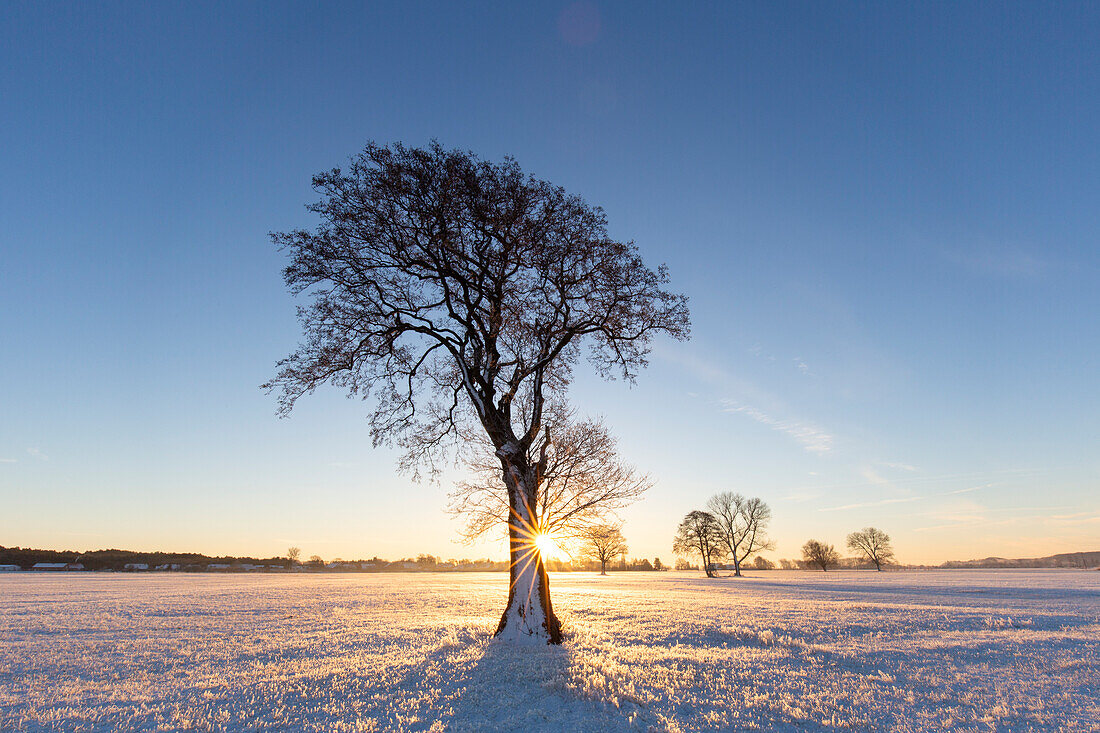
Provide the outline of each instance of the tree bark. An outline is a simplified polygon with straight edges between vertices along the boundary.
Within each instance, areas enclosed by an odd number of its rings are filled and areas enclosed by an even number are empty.
[[[562,644],[561,623],[554,613],[550,597],[549,583],[542,557],[534,541],[538,521],[534,513],[536,493],[534,472],[509,462],[504,466],[504,478],[509,490],[511,517],[509,524],[510,566],[510,584],[508,602],[495,633],[497,638],[530,643]]]

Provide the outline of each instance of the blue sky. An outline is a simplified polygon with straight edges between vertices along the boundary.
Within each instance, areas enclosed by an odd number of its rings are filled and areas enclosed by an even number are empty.
[[[5,4],[0,10],[0,498],[0,544],[85,549],[110,546],[272,555],[293,544],[326,557],[503,554],[501,545],[461,546],[444,508],[447,488],[394,475],[394,453],[371,449],[362,406],[331,390],[303,401],[289,420],[276,419],[274,400],[258,388],[300,334],[268,232],[310,225],[311,174],[341,164],[367,141],[440,142],[494,159],[513,154],[525,168],[606,208],[613,237],[635,240],[652,263],[668,262],[675,286],[690,295],[695,334],[688,344],[662,343],[634,388],[582,374],[573,391],[577,406],[605,417],[621,438],[621,452],[658,482],[646,500],[625,514],[632,555],[668,558],[676,519],[721,489],[762,496],[775,508],[776,557],[793,557],[809,536],[841,545],[847,532],[872,523],[892,533],[901,559],[913,562],[1100,548],[1100,324],[1100,7],[1086,4],[638,4],[269,4]]]

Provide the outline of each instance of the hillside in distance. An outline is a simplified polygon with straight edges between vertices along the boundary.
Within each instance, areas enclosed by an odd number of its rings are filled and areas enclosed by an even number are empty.
[[[1024,558],[1010,559],[995,557],[965,561],[949,561],[939,566],[945,568],[1083,568],[1087,569],[1100,568],[1100,551],[1065,553],[1037,558]]]

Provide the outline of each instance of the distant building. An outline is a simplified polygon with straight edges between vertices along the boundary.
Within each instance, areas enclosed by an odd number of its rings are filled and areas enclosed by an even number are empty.
[[[65,569],[71,571],[83,571],[86,569],[82,563],[68,563]]]
[[[230,564],[222,563],[211,563],[206,566],[207,571],[227,571],[231,568]]]
[[[18,565],[8,564],[0,565],[0,572],[10,572],[21,571],[22,568]]]
[[[124,569],[130,571],[145,571],[149,570],[149,565],[146,563],[128,563],[124,565]]]
[[[37,562],[30,568],[35,571],[63,571],[68,569],[68,563]]]
[[[181,564],[171,563],[167,564],[157,565],[154,569],[157,571],[179,571],[181,568]]]

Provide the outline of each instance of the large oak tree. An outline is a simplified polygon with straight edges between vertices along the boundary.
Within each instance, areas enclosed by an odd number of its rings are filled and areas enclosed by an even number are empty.
[[[667,290],[667,269],[647,267],[634,244],[611,239],[602,210],[548,182],[525,175],[512,158],[496,164],[434,143],[426,149],[369,144],[342,169],[317,174],[312,183],[322,198],[308,208],[321,219],[316,229],[273,234],[273,241],[291,256],[284,275],[291,292],[311,299],[298,313],[306,336],[265,387],[281,390],[280,407],[285,415],[300,397],[327,383],[372,400],[370,423],[375,444],[395,441],[404,449],[403,468],[434,467],[472,424],[492,443],[508,493],[511,566],[509,599],[497,630],[498,636],[561,643],[561,627],[553,611],[545,568],[536,547],[538,490],[554,437],[542,420],[548,398],[563,395],[582,353],[602,376],[632,379],[645,363],[652,339],[663,333],[683,340],[690,330],[686,297]]]

